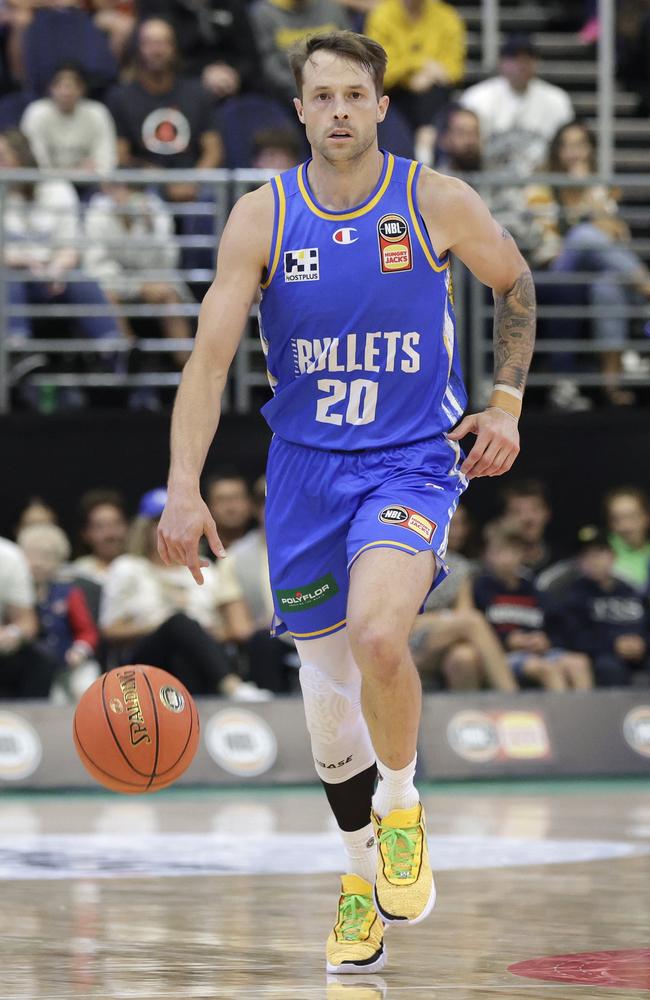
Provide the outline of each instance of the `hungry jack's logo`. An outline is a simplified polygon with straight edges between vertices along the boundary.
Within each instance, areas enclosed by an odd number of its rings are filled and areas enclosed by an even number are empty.
[[[387,214],[380,219],[377,226],[380,257],[380,264],[382,273],[392,273],[411,270],[413,266],[412,249],[409,227],[407,222],[402,216],[395,214]]]

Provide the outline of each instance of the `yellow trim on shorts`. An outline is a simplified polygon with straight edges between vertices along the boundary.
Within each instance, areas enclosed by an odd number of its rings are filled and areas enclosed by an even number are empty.
[[[441,265],[436,263],[426,242],[419,223],[415,209],[413,193],[413,186],[414,176],[418,165],[417,161],[412,161],[409,170],[407,181],[407,198],[411,219],[416,235],[428,262],[434,271],[438,273],[449,268],[449,258]]]
[[[304,633],[289,632],[295,638],[301,639],[306,638],[311,638],[323,635],[331,632],[346,624],[346,618],[337,623],[324,629],[312,632]]]
[[[348,565],[349,570],[353,564],[360,555],[360,554],[369,549],[375,547],[393,547],[407,550],[408,551],[413,554],[417,554],[421,551],[428,551],[426,550],[421,550],[407,544],[392,540],[377,540],[361,547],[353,556]]]
[[[387,161],[384,179],[379,189],[371,200],[364,206],[356,210],[340,213],[327,213],[318,208],[311,198],[307,189],[304,178],[304,162],[298,167],[297,181],[300,192],[305,202],[311,211],[319,217],[331,221],[343,221],[360,217],[373,209],[383,196],[391,180],[394,164],[394,155],[387,152]]]
[[[277,269],[279,260],[286,214],[286,199],[281,178],[279,175],[272,178],[272,183],[275,183],[277,191],[279,204],[276,237],[272,257],[272,262],[265,281],[261,283],[261,288],[266,289],[270,284]]]

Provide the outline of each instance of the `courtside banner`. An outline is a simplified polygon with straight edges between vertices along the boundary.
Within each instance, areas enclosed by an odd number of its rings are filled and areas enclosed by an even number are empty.
[[[512,695],[492,693],[425,695],[418,753],[418,774],[421,779],[435,780],[492,777],[566,776],[650,774],[650,689],[561,693],[529,692]],[[196,699],[201,723],[201,742],[195,760],[177,784],[219,786],[316,783],[316,777],[300,697],[282,697],[265,704],[241,705],[219,699]],[[44,702],[1,702],[0,707],[0,794],[19,788],[99,788],[79,762],[71,737],[73,708],[54,706]]]

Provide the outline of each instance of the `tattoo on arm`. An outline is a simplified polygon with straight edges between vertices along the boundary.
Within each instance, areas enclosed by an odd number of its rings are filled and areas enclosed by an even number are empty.
[[[495,372],[495,382],[511,386],[521,391],[525,388],[526,380],[532,357],[535,339],[535,288],[530,270],[526,268],[519,276],[510,290],[502,295],[495,295],[494,336]]]

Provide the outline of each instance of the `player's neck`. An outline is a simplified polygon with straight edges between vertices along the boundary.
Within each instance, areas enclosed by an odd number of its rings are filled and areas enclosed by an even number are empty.
[[[314,151],[313,158],[309,164],[307,173],[310,187],[315,198],[324,208],[334,211],[343,211],[353,208],[365,201],[375,188],[380,178],[384,163],[384,156],[374,144],[366,150],[360,157],[348,162],[332,163]]]

